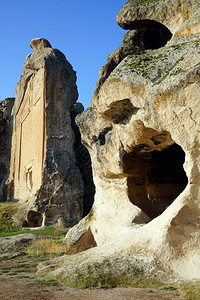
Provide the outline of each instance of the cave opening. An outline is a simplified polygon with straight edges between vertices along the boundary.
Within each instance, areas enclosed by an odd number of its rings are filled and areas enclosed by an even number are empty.
[[[127,175],[128,195],[131,202],[139,207],[152,219],[161,214],[179,195],[185,188],[187,186],[188,180],[185,172],[183,166],[185,159],[185,154],[182,148],[178,144],[174,144],[161,151],[157,150],[139,153],[139,151],[136,155],[135,151],[131,153],[126,153],[124,156],[124,170]]]
[[[27,226],[30,227],[40,227],[42,226],[43,218],[42,214],[38,212],[31,210],[30,210],[27,215],[27,221],[25,225],[27,228]]]
[[[151,50],[160,48],[166,45],[168,41],[172,38],[172,34],[170,30],[164,25],[163,24],[153,20],[145,19],[143,20],[136,20],[131,23],[129,29],[138,31],[134,38],[133,43],[140,47],[141,49],[146,50],[151,49]]]
[[[166,45],[167,41],[169,40],[168,36],[167,36],[161,31],[160,31],[153,29],[148,29],[144,31],[143,36],[143,44],[144,50],[151,49],[157,49],[162,47]]]

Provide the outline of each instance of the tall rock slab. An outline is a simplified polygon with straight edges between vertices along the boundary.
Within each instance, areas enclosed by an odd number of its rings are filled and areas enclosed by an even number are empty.
[[[199,105],[200,81],[200,2],[195,0],[129,0],[118,14],[117,21],[122,28],[131,30],[125,34],[122,45],[108,57],[108,62],[100,71],[100,77],[89,108],[77,117],[83,140],[91,155],[96,192],[94,204],[91,213],[67,234],[66,243],[72,248],[74,244],[77,250],[81,237],[90,238],[92,233],[93,241],[84,249],[91,249],[68,257],[58,258],[49,265],[44,264],[39,267],[39,273],[47,277],[54,277],[72,286],[85,286],[103,284],[130,284],[142,281],[144,277],[165,280],[164,274],[171,280],[200,280],[200,248],[199,244],[200,234],[200,134],[200,109]],[[92,248],[96,243],[97,247]]]
[[[4,101],[0,102],[0,201],[6,201],[7,199],[7,187],[6,182],[8,178],[9,174],[10,165],[11,145],[12,127],[11,112],[14,102],[15,98],[6,98]]]
[[[10,176],[9,181],[10,194],[13,194],[14,199],[19,201],[19,212],[16,216],[16,221],[31,226],[49,225],[58,222],[64,223],[67,226],[77,223],[80,219],[82,215],[83,184],[80,172],[76,165],[74,149],[74,133],[71,126],[70,110],[76,101],[78,96],[76,84],[76,75],[70,64],[59,50],[53,49],[48,41],[42,38],[32,40],[30,45],[34,52],[26,58],[22,75],[16,87],[16,100],[13,109],[13,128],[11,158]]]

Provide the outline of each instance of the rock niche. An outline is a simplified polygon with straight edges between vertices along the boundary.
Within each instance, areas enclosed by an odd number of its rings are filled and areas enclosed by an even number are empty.
[[[71,122],[70,112],[77,99],[78,95],[76,83],[76,74],[62,52],[52,48],[50,44],[45,38],[32,39],[30,46],[35,51],[27,56],[21,77],[16,87],[16,98],[12,113],[13,117],[13,128],[10,171],[9,182],[9,200],[19,200],[19,210],[15,218],[15,222],[25,226],[36,227],[58,223],[64,226],[70,226],[77,223],[82,218],[83,183],[81,174],[76,164],[76,158],[74,150],[75,137],[72,129]]]
[[[76,118],[83,140],[91,155],[96,192],[94,204],[89,215],[67,233],[66,244],[77,254],[56,259],[48,264],[40,264],[38,273],[49,278],[55,278],[73,287],[101,286],[106,283],[112,285],[130,285],[141,281],[145,278],[154,281],[191,281],[200,279],[200,248],[199,244],[200,234],[200,134],[199,102],[200,88],[200,2],[195,0],[156,0],[152,1],[128,0],[116,17],[120,26],[129,31],[125,34],[122,45],[109,56],[107,64],[100,69],[100,77],[89,108]],[[78,246],[84,235],[85,249]]]

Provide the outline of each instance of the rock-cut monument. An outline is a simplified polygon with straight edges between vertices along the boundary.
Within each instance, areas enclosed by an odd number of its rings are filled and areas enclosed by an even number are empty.
[[[78,96],[76,82],[76,75],[72,67],[63,54],[58,49],[53,49],[48,41],[42,38],[32,40],[30,45],[34,52],[27,56],[21,77],[16,87],[16,98],[12,113],[13,117],[13,128],[10,172],[8,192],[10,196],[10,200],[19,200],[19,209],[18,213],[15,217],[15,222],[30,226],[50,225],[58,222],[62,225],[67,226],[77,223],[82,216],[83,181],[79,169],[77,168],[74,150],[74,133],[71,126],[71,121],[70,112]]]

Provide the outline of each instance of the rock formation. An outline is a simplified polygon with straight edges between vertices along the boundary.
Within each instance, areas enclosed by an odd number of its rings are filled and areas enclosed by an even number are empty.
[[[15,104],[13,108],[13,127],[9,189],[15,200],[19,200],[19,211],[15,218],[16,222],[31,226],[51,225],[57,222],[68,226],[76,223],[81,219],[82,213],[83,184],[80,172],[76,165],[74,149],[74,133],[71,126],[70,110],[76,101],[78,96],[76,84],[76,75],[70,64],[59,50],[51,48],[50,43],[44,39],[41,38],[32,40],[30,46],[33,48],[34,52],[26,58],[22,75],[16,87],[16,97]]]
[[[69,232],[66,239],[68,245],[77,245],[81,238],[81,234],[87,237],[86,233],[90,230],[94,240],[85,249],[92,247],[97,243],[97,247],[73,256],[57,259],[48,266],[41,265],[38,273],[51,277],[55,277],[72,286],[87,286],[105,282],[130,283],[143,272],[143,276],[152,276],[163,279],[163,270],[171,271],[178,279],[191,280],[200,278],[199,259],[199,181],[199,114],[198,99],[200,90],[199,69],[200,54],[199,50],[200,40],[200,6],[198,1],[161,1],[127,1],[116,18],[120,26],[130,30],[124,37],[124,44],[128,44],[129,52],[124,51],[122,46],[108,57],[108,64],[101,69],[100,76],[91,105],[78,119],[83,139],[92,156],[94,180],[96,188],[95,203],[89,216]]]
[[[6,98],[4,101],[0,102],[0,201],[6,201],[7,199],[7,187],[6,182],[8,178],[9,174],[10,162],[10,156],[12,128],[11,113],[12,108],[14,103],[14,98]]]
[[[91,155],[96,192],[94,205],[89,216],[69,231],[66,237],[66,244],[79,250],[78,244],[84,234],[91,242],[84,248],[89,250],[70,256],[56,259],[48,265],[42,264],[39,268],[39,274],[55,278],[72,286],[84,287],[101,284],[131,284],[146,278],[154,280],[200,280],[200,248],[199,244],[200,234],[200,169],[200,134],[199,101],[200,85],[200,2],[196,0],[128,0],[117,16],[117,22],[122,28],[131,30],[125,34],[123,42],[129,45],[130,51],[124,51],[122,47],[109,56],[107,65],[102,68],[90,107],[77,117],[83,140]],[[92,232],[93,239],[87,232]]]

